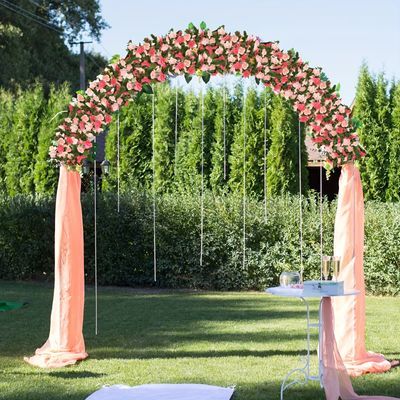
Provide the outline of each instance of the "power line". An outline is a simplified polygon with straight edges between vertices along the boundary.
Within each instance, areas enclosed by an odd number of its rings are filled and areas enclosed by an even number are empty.
[[[21,11],[16,8],[17,6],[11,3],[7,2],[7,0],[0,0],[0,4],[11,11],[29,19],[39,24],[60,34],[64,32],[60,29],[56,28],[53,26],[41,21],[41,20],[36,18],[35,14],[30,13],[25,10],[24,9],[19,7],[22,11]],[[35,16],[35,18],[31,16],[31,15]],[[42,19],[45,21],[47,20]]]
[[[25,13],[31,16],[36,19],[40,20],[45,23],[48,24],[48,20],[40,16],[35,14],[16,4],[12,3],[7,0],[2,0],[2,1],[15,8],[20,10],[20,11]]]
[[[49,9],[38,3],[33,0],[28,0],[30,3],[41,9],[46,11],[47,13],[49,10]]]
[[[105,68],[103,65],[103,67],[99,65],[96,61],[90,54],[91,53],[85,53],[85,54],[99,69],[103,70]]]

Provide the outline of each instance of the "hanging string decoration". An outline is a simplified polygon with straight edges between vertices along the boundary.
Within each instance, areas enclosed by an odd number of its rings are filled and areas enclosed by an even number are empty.
[[[200,266],[204,265],[203,264],[203,258],[204,236],[204,100],[203,85],[201,85],[200,97],[201,119],[201,200],[200,198],[201,204],[201,208],[200,212],[201,216],[200,227]]]
[[[118,110],[117,117],[117,211],[119,214],[120,210],[120,113]]]
[[[94,159],[94,163],[93,184],[94,188],[93,192],[94,198],[94,278],[95,300],[95,335],[99,334],[98,333],[98,272],[97,239],[97,166],[96,153]],[[96,149],[96,138],[94,138],[95,147]]]
[[[152,102],[152,193],[153,201],[152,205],[153,217],[153,279],[155,283],[157,280],[157,253],[156,230],[156,198],[155,175],[155,93],[153,87]]]
[[[264,193],[264,221],[267,222],[267,92],[265,89],[264,104],[264,124],[263,131],[264,135],[263,140],[263,171],[264,185],[263,189]]]
[[[302,283],[303,281],[304,274],[303,255],[303,208],[302,204],[303,200],[302,191],[302,139],[301,123],[299,120],[298,125],[298,158],[299,172],[298,170],[299,176],[299,227],[300,261],[300,277]]]
[[[227,177],[227,158],[226,137],[226,95],[227,97],[226,88],[226,80],[224,81],[223,92],[223,171],[224,181],[226,181]]]
[[[323,172],[322,161],[319,168],[320,192],[319,200],[320,204],[320,249],[321,267],[321,271],[320,278],[322,281],[323,277]]]
[[[243,259],[242,261],[243,267],[244,270],[246,266],[246,208],[247,206],[246,191],[246,144],[247,146],[246,139],[246,96],[244,90],[243,97],[243,229]]]
[[[176,178],[177,172],[177,154],[178,134],[178,86],[176,86],[175,91],[175,113],[174,140],[174,174]]]

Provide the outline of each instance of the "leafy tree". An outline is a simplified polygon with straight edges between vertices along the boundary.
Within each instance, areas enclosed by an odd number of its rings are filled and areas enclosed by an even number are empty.
[[[271,124],[272,128],[271,135],[271,146],[267,158],[267,192],[269,196],[279,195],[287,193],[298,193],[299,189],[299,178],[298,123],[298,119],[290,104],[282,98],[276,96],[273,100],[273,107],[271,117]],[[302,172],[303,194],[308,186],[308,176],[306,167],[307,163],[307,155],[304,143],[305,133],[303,128],[302,133],[302,145],[301,149],[302,165]]]
[[[49,147],[54,137],[54,133],[65,116],[64,112],[67,108],[70,98],[70,89],[68,84],[64,84],[58,89],[52,85],[48,99],[43,111],[39,127],[37,143],[38,143],[36,160],[34,174],[35,191],[38,193],[49,194],[53,194],[56,188],[58,177],[58,168],[49,162]]]
[[[16,90],[18,84],[26,87],[35,81],[60,83],[66,81],[71,81],[75,90],[78,86],[79,80],[79,56],[72,53],[65,42],[78,41],[84,32],[98,41],[101,31],[108,26],[100,15],[100,6],[98,0],[68,0],[64,1],[52,0],[31,1],[27,0],[15,0],[11,2],[7,1],[0,9],[0,60],[0,85]],[[87,64],[87,74],[88,78],[94,78],[107,61],[99,55],[88,53]]]
[[[8,139],[7,161],[5,167],[7,178],[6,186],[8,193],[12,196],[19,193],[26,194],[33,194],[35,189],[34,182],[34,175],[35,161],[37,153],[37,133],[39,128],[44,106],[43,90],[41,85],[36,85],[32,88],[24,92],[20,92],[15,104],[15,108],[13,118],[13,126]]]
[[[390,144],[390,162],[388,175],[389,179],[387,192],[386,193],[386,197],[388,201],[400,201],[400,170],[399,166],[400,154],[400,84],[397,85],[393,93],[392,127],[389,140]]]

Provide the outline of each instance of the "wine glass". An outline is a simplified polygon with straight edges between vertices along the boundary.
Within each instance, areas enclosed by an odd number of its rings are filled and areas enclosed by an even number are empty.
[[[333,274],[333,278],[336,282],[337,281],[340,273],[340,271],[341,257],[337,256],[333,256],[332,259]]]
[[[329,276],[331,260],[331,257],[329,256],[323,256],[322,259],[322,272],[324,279],[324,280],[328,280]]]

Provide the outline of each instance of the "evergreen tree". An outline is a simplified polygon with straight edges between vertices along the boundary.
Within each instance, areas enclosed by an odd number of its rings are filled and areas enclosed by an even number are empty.
[[[120,131],[120,186],[122,192],[131,186],[138,187],[151,187],[152,177],[152,95],[142,94],[135,96],[134,100],[119,111]],[[112,167],[109,175],[103,182],[103,188],[106,190],[116,190],[118,169],[117,164],[117,144],[118,140],[117,127],[118,113],[115,113],[107,134],[106,141],[106,157],[111,163]]]
[[[0,88],[0,193],[6,193],[6,163],[7,159],[6,157],[8,150],[9,141],[11,141],[12,123],[13,108],[14,99],[10,92]]]
[[[68,84],[64,84],[58,89],[52,84],[48,99],[41,118],[38,136],[38,146],[34,174],[35,191],[38,193],[49,194],[55,193],[58,177],[58,169],[55,165],[50,163],[49,154],[49,147],[53,139],[57,128],[65,117],[67,108],[70,98],[70,89]]]
[[[393,77],[390,83],[389,94],[389,99],[390,113],[392,113],[394,104],[394,96],[396,88],[396,82],[394,78]]]
[[[230,152],[230,148],[232,132],[229,122],[228,111],[230,101],[230,97],[226,87],[224,87],[215,91],[215,101],[214,105],[215,109],[214,130],[214,139],[211,151],[211,162],[210,185],[214,193],[219,193],[225,188],[229,174],[228,163],[228,155]]]
[[[232,151],[230,159],[231,174],[230,177],[230,187],[235,191],[240,191],[243,187],[244,159],[245,156],[246,188],[246,194],[260,196],[263,192],[263,154],[264,156],[263,145],[264,136],[263,129],[263,109],[260,109],[259,100],[255,89],[250,89],[247,94],[245,104],[245,109],[242,113],[242,119],[240,123],[236,125],[235,135],[232,147]],[[244,149],[244,133],[246,145]]]
[[[388,175],[389,177],[388,188],[386,194],[386,199],[389,201],[400,201],[400,170],[399,166],[400,154],[400,84],[397,84],[393,94],[392,126],[389,143],[390,143],[390,162]]]
[[[287,193],[298,193],[299,189],[299,178],[298,123],[298,119],[296,114],[289,103],[280,97],[275,96],[273,100],[273,106],[271,116],[271,146],[267,158],[267,192],[269,196],[279,195]],[[307,190],[308,186],[307,159],[307,155],[304,143],[305,134],[302,128],[302,145],[301,149],[302,165],[302,172],[303,194]]]
[[[200,187],[201,153],[201,114],[199,98],[192,91],[186,94],[184,106],[184,116],[181,136],[178,143],[177,156],[177,164],[176,168],[177,176],[177,185],[182,189],[193,189],[197,191]]]
[[[380,200],[384,201],[388,183],[389,153],[389,139],[391,120],[389,99],[387,93],[387,82],[382,73],[377,77],[376,88],[376,96],[375,100],[376,116],[376,120],[374,125],[374,129],[369,140],[369,146],[367,150],[369,154],[367,162],[367,171],[369,179],[369,197],[376,200]]]
[[[156,86],[155,93],[156,97],[155,114],[155,151],[154,155],[155,169],[154,183],[156,191],[165,191],[171,186],[174,172],[174,157],[175,113],[175,91],[173,92],[168,84],[164,84]]]
[[[361,142],[365,147],[368,155],[360,161],[360,171],[364,190],[365,198],[368,199],[373,198],[373,192],[370,190],[375,187],[371,180],[371,173],[375,168],[375,160],[370,161],[373,156],[372,152],[375,147],[374,133],[376,129],[376,124],[377,118],[375,100],[377,92],[375,83],[368,69],[367,65],[363,63],[359,75],[353,112],[353,116],[358,119],[361,123],[358,133]]]
[[[34,175],[35,161],[37,154],[37,134],[39,129],[44,103],[43,94],[43,90],[40,85],[36,85],[29,90],[19,93],[15,106],[12,131],[9,134],[6,168],[7,180],[6,184],[8,193],[12,196],[19,193],[28,194],[33,194],[35,189],[34,182]]]

